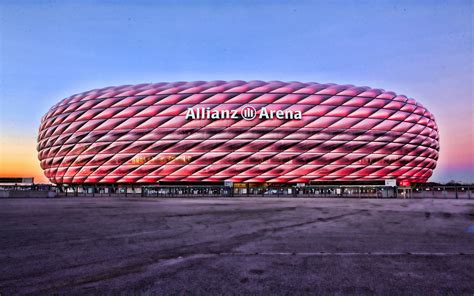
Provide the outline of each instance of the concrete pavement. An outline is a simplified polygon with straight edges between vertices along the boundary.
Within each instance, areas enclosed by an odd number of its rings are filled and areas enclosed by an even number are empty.
[[[474,295],[474,233],[467,231],[474,223],[474,200],[326,199],[258,198],[179,199],[107,198],[64,198],[60,199],[0,199],[0,291],[1,295],[36,294],[198,294],[202,295],[219,294],[357,294],[362,295],[385,294]]]

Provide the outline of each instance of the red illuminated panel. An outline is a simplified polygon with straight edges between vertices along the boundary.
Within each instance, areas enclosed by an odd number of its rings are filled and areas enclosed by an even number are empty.
[[[400,186],[406,186],[406,187],[410,186],[410,181],[408,180],[401,180],[399,183]]]

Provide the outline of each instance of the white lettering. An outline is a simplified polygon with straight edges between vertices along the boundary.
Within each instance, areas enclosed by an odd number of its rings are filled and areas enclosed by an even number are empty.
[[[283,119],[284,117],[284,112],[282,110],[278,110],[277,109],[276,114],[277,119]]]
[[[228,119],[230,116],[230,110],[221,110],[221,114],[220,119]]]
[[[213,110],[211,115],[211,119],[220,119],[220,115],[218,110]]]
[[[238,110],[213,110],[209,107],[204,108],[188,108],[185,115],[185,120],[195,119],[206,120],[213,119],[211,120],[226,119],[232,119],[236,120],[240,119],[239,115]],[[302,120],[302,111],[282,110],[269,110],[265,107],[261,107],[259,114],[257,110],[258,119],[271,119],[275,118],[281,120],[285,119],[288,120]],[[250,115],[249,110],[243,110],[243,115],[247,116],[247,120],[252,120],[252,118],[249,119]]]
[[[195,119],[195,117],[194,110],[192,108],[188,108],[186,114],[185,118],[186,120],[191,119]]]
[[[231,110],[232,113],[231,114],[230,118],[233,119],[238,119],[237,112],[237,110]]]

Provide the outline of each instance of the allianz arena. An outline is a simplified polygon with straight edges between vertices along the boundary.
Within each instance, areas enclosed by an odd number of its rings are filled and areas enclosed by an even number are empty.
[[[59,184],[181,184],[268,183],[357,182],[371,182],[395,179],[399,182],[426,182],[435,168],[439,150],[438,129],[433,115],[419,103],[408,97],[379,89],[346,85],[271,81],[215,81],[209,82],[197,81],[130,85],[97,89],[74,95],[64,99],[50,109],[42,119],[39,131],[37,151],[44,173],[51,182]]]

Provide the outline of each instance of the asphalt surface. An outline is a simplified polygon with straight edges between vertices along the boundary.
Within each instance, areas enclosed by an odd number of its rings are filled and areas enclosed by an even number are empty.
[[[360,295],[474,295],[474,200],[293,199],[289,198],[193,199],[64,198],[60,199],[0,199],[0,295],[44,294],[77,295],[97,294],[194,295],[235,294],[288,295],[315,294]]]

